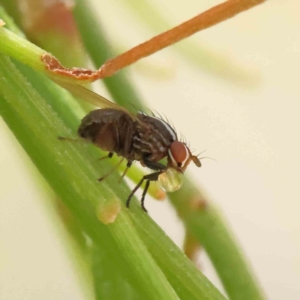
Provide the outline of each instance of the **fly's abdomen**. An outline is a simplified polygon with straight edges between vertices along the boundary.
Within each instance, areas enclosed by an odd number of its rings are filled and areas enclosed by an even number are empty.
[[[126,158],[130,155],[132,139],[132,135],[134,130],[135,124],[129,115],[122,111],[116,109],[109,108],[105,109],[100,109],[90,112],[87,116],[82,119],[81,124],[78,130],[79,136],[92,142],[97,146],[103,150],[110,152],[114,152]]]

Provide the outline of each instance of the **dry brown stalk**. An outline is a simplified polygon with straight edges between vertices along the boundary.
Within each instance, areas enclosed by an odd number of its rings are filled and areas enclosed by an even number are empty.
[[[99,70],[102,78],[111,76],[119,70],[132,64],[142,58],[150,55],[161,50],[162,49],[178,42],[190,36],[199,31],[207,28],[233,17],[239,13],[249,9],[266,1],[264,0],[230,0],[208,10],[185,22],[163,33],[158,35],[151,39],[114,58],[106,62]]]
[[[143,58],[161,50],[162,49],[178,42],[190,36],[199,31],[207,28],[233,17],[239,13],[251,8],[266,1],[267,0],[229,0],[212,8],[181,24],[143,43],[120,55],[114,58],[109,60],[96,71],[86,69],[74,68],[66,68],[62,66],[56,58],[47,53],[43,55],[41,59],[43,60],[48,70],[55,74],[74,79],[77,79],[79,84],[80,84],[111,76],[121,69],[130,65]]]

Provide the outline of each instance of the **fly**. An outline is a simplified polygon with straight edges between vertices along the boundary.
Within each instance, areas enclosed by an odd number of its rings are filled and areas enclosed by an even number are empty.
[[[125,158],[127,162],[126,168],[122,176],[123,178],[134,161],[139,161],[141,165],[154,171],[155,172],[143,176],[139,182],[127,198],[126,205],[129,209],[130,202],[132,197],[145,180],[146,184],[142,194],[141,203],[142,210],[147,211],[144,205],[145,197],[151,181],[157,181],[160,175],[167,172],[171,169],[177,173],[183,173],[192,160],[196,166],[200,167],[201,163],[197,156],[193,155],[187,145],[183,142],[179,141],[175,130],[167,122],[160,118],[139,112],[135,115],[129,112],[124,108],[89,90],[77,85],[59,82],[59,84],[67,89],[73,94],[99,107],[103,108],[92,111],[83,118],[78,130],[78,135],[82,138],[88,140],[101,149],[108,152],[108,157],[112,157],[115,153],[122,158],[117,165],[117,168]],[[163,158],[167,158],[167,164],[165,165],[160,162]],[[112,169],[109,173],[99,179],[100,182],[112,172]]]

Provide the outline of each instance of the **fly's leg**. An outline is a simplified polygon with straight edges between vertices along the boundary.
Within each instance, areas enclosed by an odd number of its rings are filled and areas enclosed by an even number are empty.
[[[64,141],[75,142],[79,142],[79,140],[77,139],[69,138],[60,136],[56,137],[58,138],[58,140]]]
[[[98,159],[100,161],[107,158],[112,158],[114,153],[113,152],[109,152],[108,155],[102,157]]]
[[[122,162],[123,162],[124,158],[123,158],[117,163],[119,164],[116,164],[113,168],[112,167],[110,171],[103,176],[98,179],[98,181],[102,182],[100,181],[102,181],[111,174],[119,167]]]
[[[132,191],[129,196],[126,202],[126,207],[129,208],[130,202],[132,197],[145,180],[146,180],[146,185],[142,195],[141,202],[141,206],[144,211],[147,212],[147,211],[144,205],[145,196],[149,187],[150,183],[150,181],[155,181],[157,180],[159,175],[164,171],[162,170],[143,176],[142,179],[140,181]]]
[[[120,183],[122,179],[123,179],[131,165],[132,165],[132,162],[130,161],[128,161],[126,165],[126,168],[118,181],[118,183]]]
[[[145,197],[148,190],[150,184],[150,180],[147,180],[146,183],[143,193],[142,192],[141,205],[142,209],[147,213],[147,210],[144,205]]]
[[[127,199],[126,203],[126,207],[129,208],[130,203],[131,199],[134,194],[142,184],[145,179],[145,176],[144,176],[132,191]]]

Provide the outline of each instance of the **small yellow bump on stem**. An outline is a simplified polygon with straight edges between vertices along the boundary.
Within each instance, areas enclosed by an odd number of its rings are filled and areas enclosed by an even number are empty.
[[[189,204],[190,208],[195,211],[198,210],[204,210],[208,208],[208,202],[204,199],[201,197],[195,196],[190,199]]]
[[[1,18],[0,20],[0,27],[4,26],[5,24],[5,23]]]
[[[200,266],[197,260],[199,253],[202,247],[201,246],[199,240],[192,235],[187,231],[186,234],[184,242],[184,247],[183,245],[184,251],[185,253],[188,258],[197,265],[197,266],[200,270]]]
[[[116,219],[119,213],[121,208],[121,204],[119,200],[115,199],[117,200],[108,201],[110,202],[98,206],[97,211],[97,216],[100,221],[104,224],[108,224],[113,223]]]

